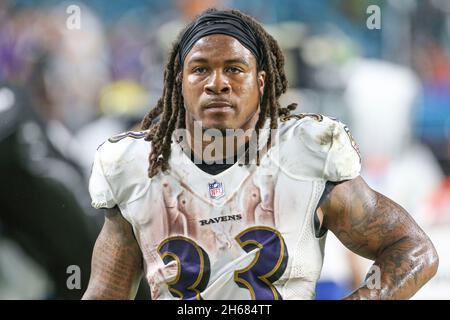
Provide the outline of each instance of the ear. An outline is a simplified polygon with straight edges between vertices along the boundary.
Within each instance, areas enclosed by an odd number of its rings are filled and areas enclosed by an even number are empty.
[[[263,96],[265,84],[266,72],[263,70],[262,70],[258,72],[258,84],[260,92],[260,95]]]

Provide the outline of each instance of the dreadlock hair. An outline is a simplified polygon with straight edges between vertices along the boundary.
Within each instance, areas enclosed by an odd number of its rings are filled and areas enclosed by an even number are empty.
[[[164,72],[164,84],[163,93],[156,105],[143,119],[141,125],[142,130],[150,129],[145,138],[153,144],[149,157],[149,165],[148,174],[150,178],[168,169],[168,162],[171,152],[172,135],[175,129],[185,128],[185,110],[182,92],[182,66],[179,62],[179,50],[181,37],[191,25],[187,25],[180,33],[171,50]],[[270,119],[270,130],[278,128],[278,117],[287,116],[295,109],[297,104],[293,103],[284,108],[280,108],[279,96],[287,90],[287,81],[284,69],[284,57],[276,40],[253,18],[237,10],[224,10],[224,12],[230,13],[245,21],[254,31],[262,48],[264,64],[258,71],[264,70],[266,74],[266,82],[260,106],[259,117],[255,126],[257,137],[256,141],[259,142],[259,133],[268,118]],[[198,16],[192,23],[198,18],[207,13],[220,12],[216,9],[208,9]],[[267,144],[269,149],[271,144],[271,134],[269,134]],[[259,152],[257,152],[257,164],[259,164]]]

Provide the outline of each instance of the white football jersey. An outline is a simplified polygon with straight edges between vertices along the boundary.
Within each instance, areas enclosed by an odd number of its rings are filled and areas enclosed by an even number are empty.
[[[149,179],[147,173],[151,144],[143,139],[146,132],[129,132],[113,137],[99,147],[95,157],[90,183],[91,204],[96,208],[111,208],[117,206],[126,220],[131,224],[143,255],[145,276],[150,286],[152,299],[313,299],[323,263],[325,236],[316,238],[314,227],[314,215],[327,181],[341,181],[358,177],[360,170],[360,159],[356,144],[346,126],[342,123],[320,115],[300,114],[279,121],[279,137],[261,159],[260,165],[234,165],[217,175],[211,175],[198,168],[177,142],[173,142],[169,163],[170,169]]]

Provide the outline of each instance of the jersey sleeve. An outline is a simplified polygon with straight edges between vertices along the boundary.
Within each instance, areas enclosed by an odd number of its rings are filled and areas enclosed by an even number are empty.
[[[358,147],[350,131],[346,125],[338,121],[333,120],[333,132],[331,142],[329,146],[329,150],[325,162],[323,175],[325,180],[336,182],[355,178],[360,174],[361,166],[361,160]]]
[[[117,205],[112,191],[108,181],[105,176],[101,159],[101,146],[97,151],[95,155],[92,171],[89,183],[89,190],[91,198],[91,204],[94,208],[98,209],[103,208],[112,208]]]
[[[141,196],[149,186],[148,169],[148,155],[150,151],[150,144],[143,140],[145,136],[145,132],[130,132],[119,134],[108,139],[97,149],[95,156],[89,183],[89,190],[92,201],[91,203],[94,208],[110,208],[117,206],[122,210],[126,204],[135,200]]]
[[[360,174],[361,166],[361,162],[358,147],[346,125],[334,119],[325,116],[313,114],[304,114],[297,117],[291,125],[293,130],[288,130],[283,143],[284,147],[280,149],[279,161],[282,169],[292,177],[300,179],[322,179],[327,181],[338,182],[355,178]]]

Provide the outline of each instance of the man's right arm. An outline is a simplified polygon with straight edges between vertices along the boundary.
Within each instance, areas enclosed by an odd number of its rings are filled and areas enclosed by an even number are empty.
[[[95,244],[93,252],[91,267],[91,274],[88,287],[83,296],[84,300],[104,299],[108,300],[119,299],[134,299],[142,274],[142,255],[131,226],[122,216],[118,208],[108,209],[105,216],[105,222]]]

